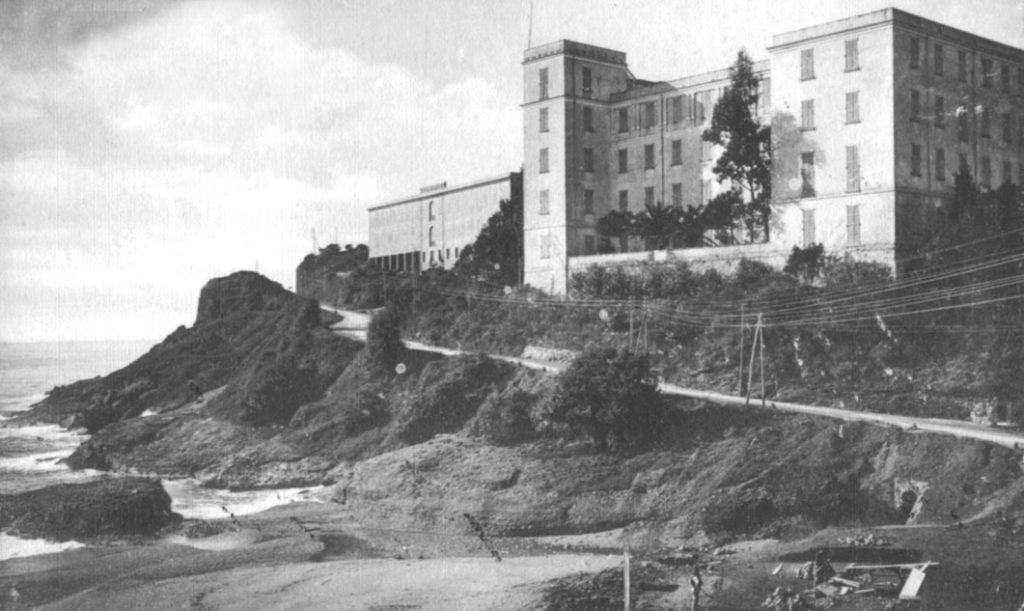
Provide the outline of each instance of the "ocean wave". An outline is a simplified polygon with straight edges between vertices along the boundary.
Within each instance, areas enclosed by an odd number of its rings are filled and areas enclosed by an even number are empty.
[[[186,518],[197,519],[215,519],[229,517],[229,514],[240,516],[261,512],[276,506],[299,502],[321,502],[315,496],[323,487],[257,490],[253,491],[231,492],[225,490],[205,488],[197,480],[191,479],[163,480],[164,488],[172,498],[172,510]]]
[[[81,543],[74,541],[54,542],[41,539],[25,539],[0,532],[0,561],[16,558],[60,552],[85,546]]]

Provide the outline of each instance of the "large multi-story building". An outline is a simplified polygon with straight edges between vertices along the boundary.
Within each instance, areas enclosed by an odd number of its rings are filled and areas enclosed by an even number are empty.
[[[415,271],[436,267],[450,269],[458,259],[463,249],[472,244],[490,217],[499,210],[501,201],[520,196],[522,185],[522,173],[512,173],[451,187],[445,183],[423,188],[419,194],[388,202],[369,208],[369,244],[370,262],[384,270]]]
[[[983,186],[1024,181],[1024,51],[891,8],[774,36],[767,61],[754,64],[762,83],[758,114],[773,127],[773,209],[772,245],[782,254],[794,247],[822,243],[829,252],[849,252],[893,265],[931,234],[952,194],[952,175],[963,161]],[[727,70],[660,83],[634,78],[622,52],[565,40],[525,50],[524,63],[524,282],[553,293],[566,292],[571,258],[593,254],[598,246],[597,219],[612,210],[637,210],[651,202],[690,207],[707,201],[718,188],[710,169],[717,151],[700,140],[718,96],[729,83]]]

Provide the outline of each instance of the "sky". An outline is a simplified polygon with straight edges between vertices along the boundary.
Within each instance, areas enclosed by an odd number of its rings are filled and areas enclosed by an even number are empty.
[[[1024,49],[1024,0],[819,0],[532,0],[452,0],[0,0],[0,341],[54,341],[160,338],[194,319],[199,290],[207,280],[239,270],[256,270],[288,287],[294,286],[294,268],[315,246],[366,242],[366,207],[442,181],[452,184],[516,171],[521,165],[522,52],[528,46],[568,38],[625,51],[633,74],[644,79],[669,79],[728,66],[741,46],[762,60],[773,34],[892,6]]]

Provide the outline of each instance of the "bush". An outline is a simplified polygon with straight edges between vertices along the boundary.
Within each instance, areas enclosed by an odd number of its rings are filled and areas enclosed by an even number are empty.
[[[804,248],[794,246],[783,269],[784,272],[809,283],[819,275],[824,262],[824,249],[823,244],[817,243]]]
[[[382,372],[390,372],[401,360],[404,350],[404,346],[401,339],[401,317],[396,309],[389,306],[376,314],[371,321],[367,333],[367,347],[370,367]]]
[[[507,393],[491,395],[479,409],[470,429],[470,434],[497,445],[512,445],[526,441],[533,435],[534,430],[530,417],[530,410],[535,401],[535,396],[517,388]]]
[[[623,350],[604,348],[593,348],[583,352],[559,378],[555,394],[548,408],[550,420],[564,423],[590,437],[600,450],[615,449],[619,450],[634,449],[645,443],[651,436],[651,423],[659,401],[659,395],[651,374],[648,357]]]

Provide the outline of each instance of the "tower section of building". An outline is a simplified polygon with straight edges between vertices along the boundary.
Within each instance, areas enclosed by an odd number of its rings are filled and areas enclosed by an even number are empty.
[[[569,258],[594,248],[597,239],[595,227],[598,216],[609,209],[607,171],[609,164],[607,101],[613,92],[624,91],[630,78],[624,53],[565,40],[526,50],[523,63],[524,85],[523,118],[524,136],[523,190],[524,200],[524,283],[555,294],[566,293]]]

